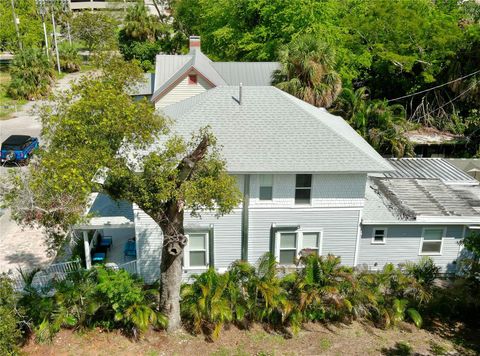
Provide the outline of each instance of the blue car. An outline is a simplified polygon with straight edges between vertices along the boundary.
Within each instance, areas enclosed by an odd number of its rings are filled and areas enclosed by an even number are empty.
[[[3,142],[1,146],[0,160],[3,164],[7,163],[28,164],[30,159],[33,154],[34,150],[38,148],[39,142],[37,138],[29,136],[23,135],[12,135]]]

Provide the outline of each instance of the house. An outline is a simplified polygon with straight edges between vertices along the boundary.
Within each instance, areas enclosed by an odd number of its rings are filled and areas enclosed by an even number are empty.
[[[186,212],[185,228],[189,241],[184,251],[184,278],[205,271],[210,265],[222,272],[235,260],[241,259],[254,263],[266,252],[273,253],[281,265],[292,266],[301,250],[308,248],[322,255],[330,253],[341,257],[343,264],[351,266],[366,265],[372,270],[380,268],[387,262],[399,263],[429,255],[446,271],[452,271],[462,247],[458,243],[470,230],[480,226],[480,195],[477,181],[441,159],[385,160],[341,118],[315,107],[271,86],[219,86],[163,108],[163,113],[174,120],[173,133],[189,138],[191,133],[208,124],[216,136],[229,171],[236,179],[244,201],[229,214],[219,218],[210,213],[204,213],[201,218],[193,218]],[[162,233],[158,225],[138,207],[125,202],[114,202],[99,193],[94,197],[91,210],[98,216],[76,229],[83,234],[87,254],[97,242],[95,236],[110,236],[113,241],[112,250],[107,253],[107,261],[130,266],[149,283],[158,280],[162,246]],[[126,259],[122,256],[125,244],[135,236],[135,256]],[[151,149],[162,148],[160,139]]]
[[[212,62],[201,50],[200,36],[189,36],[189,53],[185,55],[168,55],[160,54],[156,56],[154,74],[149,73],[145,74],[145,80],[130,92],[132,96],[139,97],[146,97],[154,103],[156,108],[162,108],[201,93],[217,86],[234,85],[242,84],[248,86],[267,86],[271,84],[273,72],[280,67],[277,62]]]
[[[396,264],[411,260],[418,260],[422,255],[430,256],[443,272],[455,272],[457,260],[461,255],[462,247],[459,243],[469,232],[480,227],[480,191],[479,182],[457,168],[444,159],[436,158],[407,158],[389,160],[395,171],[386,173],[382,176],[370,176],[367,182],[366,199],[361,223],[362,233],[358,263],[367,265],[371,269],[379,269],[389,262]]]

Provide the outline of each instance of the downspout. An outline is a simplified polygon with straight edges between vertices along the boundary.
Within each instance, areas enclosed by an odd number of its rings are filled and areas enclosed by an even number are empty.
[[[356,267],[358,262],[358,258],[360,245],[360,241],[362,233],[361,225],[362,217],[362,211],[364,210],[359,210],[358,226],[356,242],[355,248],[354,259],[353,267]]]
[[[244,188],[242,206],[242,220],[241,243],[241,259],[244,261],[248,261],[248,240],[249,218],[249,207],[250,185],[250,175],[246,174],[244,177]]]

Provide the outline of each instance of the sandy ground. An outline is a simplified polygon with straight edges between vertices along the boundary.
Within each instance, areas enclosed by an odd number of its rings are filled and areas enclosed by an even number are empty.
[[[193,336],[185,332],[169,335],[164,332],[149,331],[140,342],[131,341],[117,332],[108,333],[97,330],[81,333],[64,330],[59,333],[51,345],[39,345],[31,342],[22,350],[29,355],[142,355],[196,355],[235,356],[256,355],[260,356],[283,355],[397,355],[405,344],[411,347],[412,354],[421,355],[447,354],[452,355],[475,355],[475,351],[461,347],[438,335],[422,329],[417,329],[410,324],[402,323],[396,329],[382,330],[357,322],[347,325],[336,325],[308,324],[293,338],[287,339],[279,335],[266,332],[260,325],[255,325],[250,331],[240,330],[234,327],[224,330],[215,342],[206,342],[202,336]]]
[[[8,210],[2,210],[0,214],[0,273],[14,270],[18,267],[30,268],[41,266],[50,261],[46,253],[42,234],[40,231],[32,229],[23,229],[10,219],[10,215]],[[35,107],[49,102],[43,101],[32,101],[24,105],[21,110],[14,114],[12,119],[0,121],[0,143],[9,136],[15,134],[20,134],[40,137],[41,125],[35,112]],[[65,76],[57,82],[54,91],[58,93],[68,88],[71,81],[80,77],[84,73],[73,73]],[[7,174],[8,169],[25,169],[23,168],[14,168],[0,167],[0,179]]]

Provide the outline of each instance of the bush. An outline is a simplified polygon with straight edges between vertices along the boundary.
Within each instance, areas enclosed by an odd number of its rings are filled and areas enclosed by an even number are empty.
[[[18,327],[20,322],[20,316],[16,307],[16,297],[12,287],[11,282],[8,277],[4,275],[0,275],[0,355],[15,355],[18,350],[17,346],[21,338],[21,333]]]
[[[78,53],[76,48],[72,46],[61,46],[59,50],[60,66],[63,72],[71,73],[76,72],[80,70],[81,59]]]
[[[437,278],[440,268],[434,264],[433,260],[429,257],[425,256],[418,262],[407,262],[404,266],[407,275],[416,279],[425,288],[429,290],[433,287],[434,280]]]
[[[8,95],[15,99],[25,98],[30,100],[45,97],[50,93],[52,84],[54,80],[54,72],[45,54],[40,49],[32,48],[27,48],[22,51],[17,53],[14,58],[10,67],[11,81],[7,91]]]

